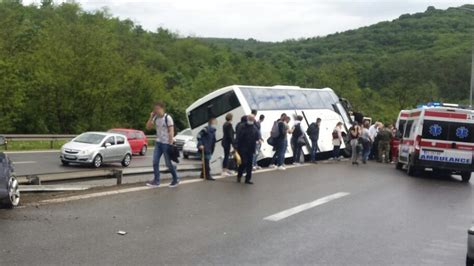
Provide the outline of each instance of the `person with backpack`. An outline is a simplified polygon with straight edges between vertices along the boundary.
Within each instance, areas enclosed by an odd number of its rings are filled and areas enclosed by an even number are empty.
[[[154,104],[154,109],[149,118],[146,124],[146,129],[151,130],[154,126],[156,130],[156,139],[153,157],[153,161],[154,179],[146,184],[148,187],[158,187],[160,184],[160,172],[159,165],[162,155],[164,155],[166,165],[172,176],[172,182],[170,183],[170,187],[175,187],[179,185],[179,178],[177,174],[175,166],[172,163],[170,153],[174,140],[175,129],[172,117],[165,112],[165,104],[162,102],[158,102]]]
[[[232,113],[228,113],[225,117],[226,122],[224,123],[223,128],[223,136],[222,141],[221,143],[224,151],[223,166],[223,174],[226,175],[232,174],[232,173],[229,169],[229,160],[231,147],[234,147],[235,141],[235,132],[232,123],[233,118],[233,114]]]
[[[277,168],[280,170],[285,170],[283,165],[285,157],[287,142],[286,136],[287,132],[286,121],[288,116],[284,113],[282,113],[279,119],[275,121],[272,127],[271,135],[267,142],[274,147],[275,152],[272,161],[273,163],[272,168]]]
[[[339,155],[340,157],[340,147],[343,141],[342,132],[342,127],[343,123],[342,122],[338,122],[332,133],[332,139],[333,137],[332,143],[334,147],[333,150],[333,159],[338,161],[340,160]]]
[[[197,136],[198,144],[198,148],[201,152],[203,158],[200,158],[204,161],[200,178],[203,178],[207,180],[214,181],[215,179],[211,176],[210,169],[210,162],[213,152],[214,154],[216,139],[216,134],[215,136],[217,122],[216,118],[212,117],[208,121],[208,125],[199,132]]]
[[[254,184],[251,180],[252,176],[252,167],[253,155],[255,152],[256,146],[260,139],[260,135],[257,129],[254,124],[255,122],[255,118],[253,115],[249,115],[247,120],[245,124],[241,127],[237,136],[237,149],[241,157],[242,162],[238,169],[237,182],[241,183],[240,182],[244,172],[244,170],[246,174],[245,179],[245,184]]]
[[[358,165],[358,157],[359,151],[358,153],[359,140],[361,133],[361,129],[358,123],[359,122],[354,122],[352,127],[349,130],[349,137],[351,148],[352,154],[351,159],[352,165]]]
[[[311,146],[310,153],[311,161],[312,163],[316,163],[316,153],[317,153],[319,149],[318,144],[319,134],[320,130],[321,118],[317,118],[315,122],[311,123],[306,132],[309,137],[311,141]]]
[[[296,117],[294,125],[291,131],[292,133],[291,139],[290,142],[292,147],[293,153],[293,163],[296,164],[300,164],[300,159],[302,151],[302,148],[305,144],[305,136],[303,131],[301,127],[301,122],[304,118],[300,115],[296,116]]]

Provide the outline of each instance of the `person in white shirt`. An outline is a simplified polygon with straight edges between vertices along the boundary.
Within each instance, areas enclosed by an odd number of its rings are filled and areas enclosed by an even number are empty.
[[[370,152],[369,158],[371,159],[375,159],[376,155],[376,152],[378,148],[377,145],[379,144],[375,142],[376,136],[377,138],[378,131],[382,123],[377,121],[372,125],[369,128],[369,134],[370,140],[373,146]]]

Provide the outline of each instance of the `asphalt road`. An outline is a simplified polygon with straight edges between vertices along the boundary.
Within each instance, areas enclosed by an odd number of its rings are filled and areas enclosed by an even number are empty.
[[[90,166],[80,165],[62,166],[59,157],[59,151],[43,151],[41,152],[15,152],[7,153],[14,163],[15,171],[18,176],[25,175],[49,173],[54,173],[76,171],[91,170]],[[129,167],[148,167],[152,166],[152,158],[153,148],[150,148],[146,156],[133,156],[131,164]],[[106,168],[122,168],[119,162],[116,164],[110,164],[103,166]],[[181,158],[182,164],[196,163],[192,161]]]
[[[236,183],[232,177],[212,182],[199,182],[184,184],[174,189],[166,187],[138,191],[109,196],[9,210],[0,210],[0,265],[63,265],[78,264],[99,265],[218,264],[282,264],[289,265],[312,264],[337,265],[464,265],[467,231],[474,219],[473,198],[474,182],[462,183],[456,178],[411,177],[394,169],[393,165],[371,164],[354,168],[347,162],[306,166],[280,171],[255,174],[253,186]],[[340,195],[331,201],[325,197],[329,195]],[[123,236],[117,234],[118,229],[128,233]],[[267,217],[278,217],[282,220],[272,220]]]

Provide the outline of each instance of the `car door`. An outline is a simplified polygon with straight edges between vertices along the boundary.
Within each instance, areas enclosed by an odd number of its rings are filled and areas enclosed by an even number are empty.
[[[128,145],[126,145],[125,138],[126,137],[118,136],[116,138],[116,146],[114,150],[114,157],[116,161],[122,161],[126,154],[128,150]]]
[[[108,136],[104,143],[103,156],[103,161],[106,162],[110,162],[114,160],[114,147],[116,143],[115,138],[114,136]],[[106,146],[109,144],[110,144],[110,146]]]

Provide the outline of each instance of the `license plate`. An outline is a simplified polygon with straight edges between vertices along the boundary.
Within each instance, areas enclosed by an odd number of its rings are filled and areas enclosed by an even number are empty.
[[[76,156],[65,155],[65,158],[71,160],[76,160]]]

